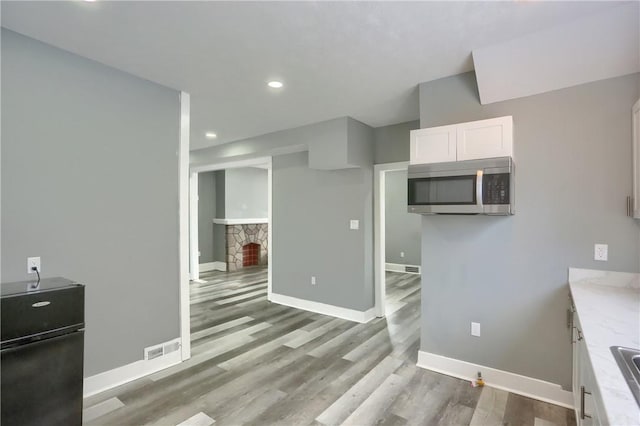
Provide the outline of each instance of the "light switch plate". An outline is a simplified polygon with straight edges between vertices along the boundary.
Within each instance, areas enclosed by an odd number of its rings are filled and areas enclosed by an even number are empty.
[[[359,220],[350,220],[350,229],[353,230],[358,230],[359,228]]]
[[[476,337],[480,337],[481,332],[480,331],[480,323],[472,322],[471,325],[471,335]]]
[[[595,244],[594,247],[594,260],[599,261],[608,261],[608,245],[606,244]]]

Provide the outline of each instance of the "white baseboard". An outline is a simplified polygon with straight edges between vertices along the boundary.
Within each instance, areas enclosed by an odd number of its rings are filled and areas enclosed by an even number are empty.
[[[212,262],[201,264],[199,264],[199,271],[201,272],[205,272],[215,270],[221,271],[225,272],[227,270],[227,266],[225,262],[215,261],[216,262]]]
[[[85,398],[109,389],[178,364],[182,361],[181,356],[181,351],[178,350],[161,357],[150,360],[140,360],[84,379],[84,388],[83,395]]]
[[[414,274],[420,275],[421,271],[421,266],[417,265],[398,264],[394,263],[385,263],[385,270],[387,271],[398,272]],[[417,268],[418,272],[408,272],[406,271],[406,267]]]
[[[300,309],[361,323],[366,323],[375,318],[375,309],[373,308],[366,311],[359,311],[318,302],[311,301],[288,296],[274,293],[271,293],[270,301],[275,303]]]
[[[481,372],[486,385],[531,398],[572,409],[574,409],[573,398],[573,393],[562,389],[560,385],[513,373],[438,355],[431,353],[419,351],[417,366],[423,368],[465,380],[476,380],[477,372]]]

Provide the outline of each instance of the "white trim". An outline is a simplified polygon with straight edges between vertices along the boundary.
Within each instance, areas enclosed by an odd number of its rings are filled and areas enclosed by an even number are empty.
[[[85,398],[142,377],[181,363],[181,351],[174,351],[164,356],[150,360],[141,360],[101,373],[85,378],[84,383],[83,395]]]
[[[273,248],[272,237],[272,157],[260,157],[258,158],[228,162],[214,163],[198,166],[191,168],[190,172],[194,174],[211,171],[222,170],[233,168],[262,166],[267,168],[268,174],[268,247],[268,276],[267,299],[271,301],[272,283]],[[181,309],[180,315],[181,319],[181,332],[183,353],[188,346],[190,356],[190,325],[189,302],[188,279],[186,289],[181,287],[181,307],[186,304],[186,309]],[[180,234],[180,246],[182,251],[183,243],[188,248],[193,246],[187,237],[189,234]],[[197,210],[192,210],[188,221],[193,221],[193,216],[197,214]],[[197,241],[195,245],[197,251]],[[224,267],[226,271],[226,263]]]
[[[419,351],[417,366],[429,370],[470,381],[475,380],[477,372],[481,372],[486,385],[510,392],[568,408],[573,410],[573,393],[562,389],[560,385],[545,381],[505,371],[446,357],[427,352]]]
[[[227,266],[225,262],[215,261],[214,262],[210,262],[201,264],[199,264],[199,271],[202,272],[212,271],[215,270],[224,272],[227,270]]]
[[[213,221],[214,224],[229,225],[255,224],[262,224],[269,223],[269,218],[240,218],[232,219],[214,218]]]
[[[378,164],[374,165],[374,276],[375,298],[375,313],[377,317],[385,317],[385,312],[384,299],[386,283],[384,270],[386,257],[385,246],[386,241],[385,234],[385,174],[387,171],[404,170],[408,169],[409,161],[392,163]]]
[[[190,234],[189,230],[190,218],[189,204],[190,198],[189,183],[189,163],[190,159],[189,148],[190,120],[190,95],[185,92],[180,92],[180,124],[179,147],[179,251],[180,327],[181,350],[180,354],[183,361],[189,359],[191,354],[190,330],[189,265]]]
[[[421,266],[417,265],[400,264],[394,263],[385,263],[385,270],[387,271],[400,272],[404,273],[420,275],[421,273]],[[410,272],[406,271],[406,267],[410,267],[417,268],[419,272]]]
[[[268,203],[267,207],[268,211],[268,219],[267,244],[268,250],[267,254],[268,270],[267,300],[272,301],[272,292],[273,276],[272,272],[273,258],[273,247],[272,235],[273,213],[272,209],[273,205],[272,200],[273,186],[273,179],[272,156],[268,160],[267,177],[268,185],[267,191],[268,199]]]
[[[318,302],[311,301],[274,293],[271,293],[271,302],[304,310],[344,319],[361,323],[366,323],[375,318],[375,309],[373,308],[366,311],[359,311]]]
[[[189,252],[190,256],[190,278],[193,282],[199,280],[199,238],[198,234],[199,230],[198,207],[199,200],[198,179],[198,173],[191,173],[189,180],[189,201],[190,221],[189,225],[190,241],[190,247]],[[191,214],[191,212],[195,212],[197,214]]]
[[[191,172],[196,172],[198,173],[210,171],[223,170],[231,168],[251,167],[262,166],[269,166],[271,163],[271,157],[261,157],[257,158],[226,162],[214,163],[205,165],[195,166],[191,168]]]
[[[639,160],[640,154],[637,149],[640,149],[640,99],[632,106],[632,165],[633,176],[632,195],[633,201],[632,210],[633,208],[632,216],[636,219],[640,219],[640,188],[637,186],[640,185],[640,167]]]

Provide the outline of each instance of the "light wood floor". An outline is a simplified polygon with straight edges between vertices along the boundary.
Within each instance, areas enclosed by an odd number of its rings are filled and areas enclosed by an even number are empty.
[[[269,303],[266,299],[266,268],[248,268],[240,272],[228,273],[213,272],[202,276],[206,284],[191,284],[192,358],[176,366],[89,398],[85,400],[85,425],[208,425],[271,424],[286,425],[529,425],[533,426],[576,425],[573,411],[488,387],[474,388],[467,382],[415,367],[419,344],[420,276],[387,272],[387,318],[360,324]]]

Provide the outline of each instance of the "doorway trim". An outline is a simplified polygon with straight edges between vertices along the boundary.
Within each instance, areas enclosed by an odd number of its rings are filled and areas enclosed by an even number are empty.
[[[179,221],[179,265],[178,270],[179,274],[180,314],[180,327],[181,357],[182,361],[189,359],[191,354],[190,333],[190,312],[189,289],[189,185],[190,137],[190,95],[185,92],[180,92],[180,109],[178,159],[179,192],[178,199]]]
[[[192,279],[199,279],[198,247],[198,194],[197,187],[198,173],[245,167],[266,166],[267,170],[267,205],[268,227],[267,243],[268,247],[267,259],[268,265],[267,284],[267,298],[270,302],[272,293],[272,264],[273,254],[272,231],[272,156],[227,162],[219,162],[196,166],[192,167],[190,171],[190,182],[196,182],[191,188],[190,198],[189,225],[191,229],[188,247],[192,270],[190,274]],[[182,321],[190,321],[190,318],[183,318]],[[189,298],[188,293],[186,296],[188,304]],[[190,337],[190,330],[188,334]]]
[[[385,193],[386,173],[392,171],[407,170],[409,162],[399,162],[379,164],[374,165],[374,260],[375,312],[377,317],[385,317],[385,305],[384,301],[386,285],[385,267],[386,261],[386,257],[385,202]]]

